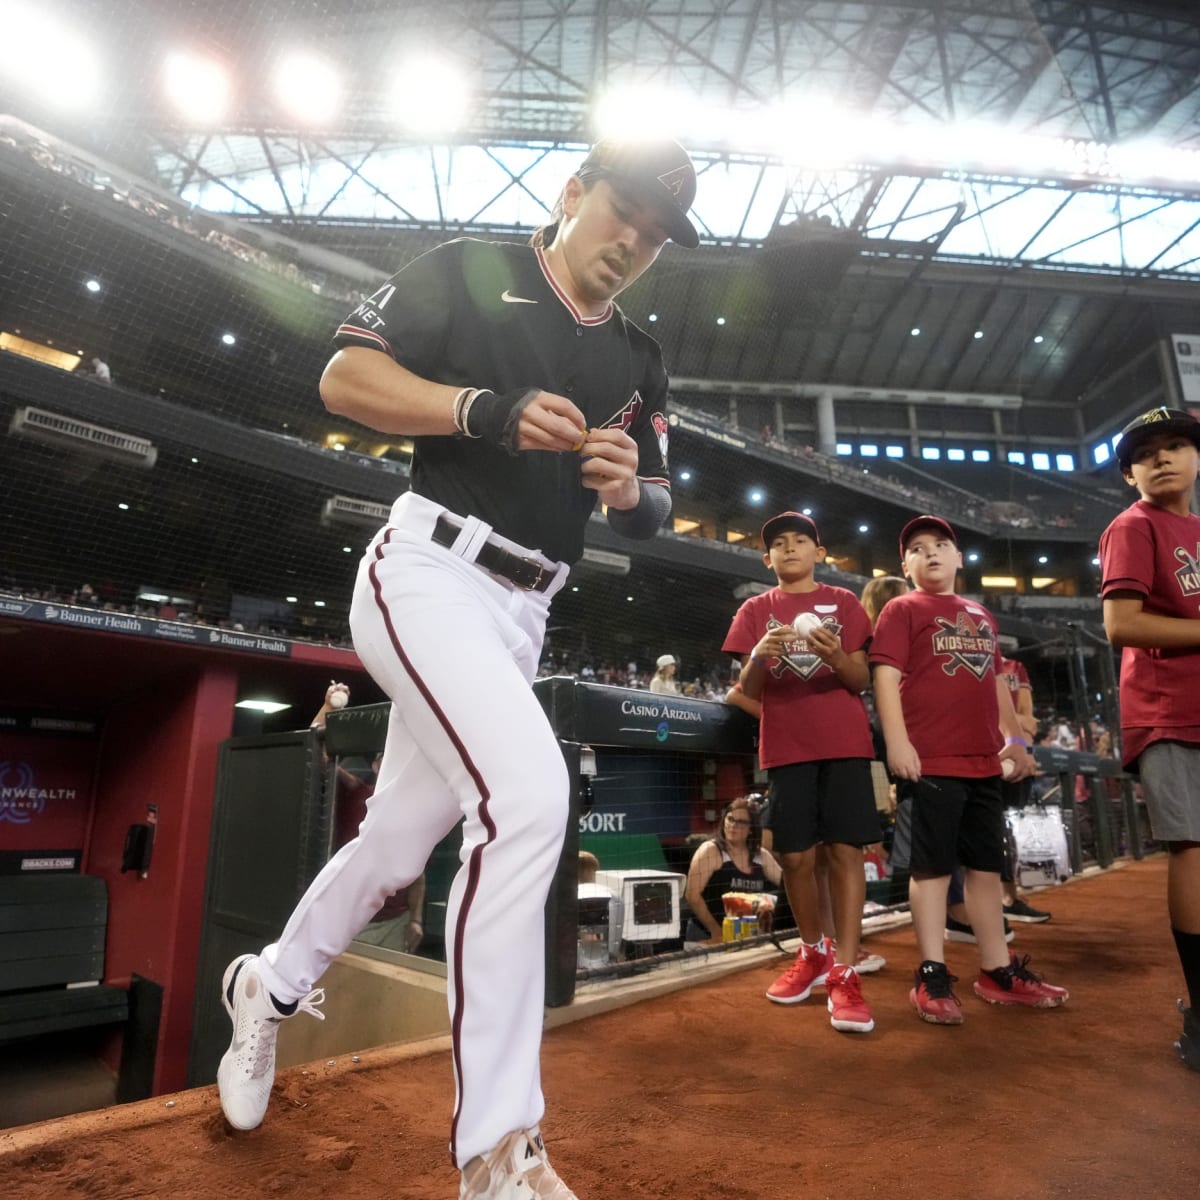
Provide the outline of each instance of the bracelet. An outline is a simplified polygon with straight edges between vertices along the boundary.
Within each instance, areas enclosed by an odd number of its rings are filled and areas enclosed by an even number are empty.
[[[764,667],[766,665],[764,660],[760,658],[752,651],[750,654],[750,661]]]
[[[456,395],[452,403],[452,421],[456,430],[460,435],[465,433],[463,420],[465,407],[468,401],[477,390],[469,387],[463,387]]]
[[[1031,743],[1027,740],[1023,738],[1019,738],[1007,737],[1005,740],[1005,746],[1014,745],[1020,745],[1027,749],[1031,749]]]
[[[461,431],[466,437],[476,439],[483,435],[478,432],[472,432],[468,423],[469,414],[475,402],[480,395],[493,395],[488,389],[470,389],[469,393],[464,402],[461,415]]]

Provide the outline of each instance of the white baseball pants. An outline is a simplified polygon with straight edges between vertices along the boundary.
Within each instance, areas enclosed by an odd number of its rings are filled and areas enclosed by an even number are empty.
[[[562,564],[546,593],[520,591],[471,564],[489,528],[470,517],[452,551],[429,540],[442,507],[409,492],[394,504],[390,523],[375,537],[360,566],[350,617],[355,648],[367,669],[393,701],[378,782],[357,837],[333,856],[302,898],[277,943],[263,950],[263,978],[278,1000],[301,999],[392,893],[405,887],[423,871],[432,849],[463,818],[461,865],[450,891],[446,924],[449,1005],[457,1095],[449,1148],[457,1166],[490,1149],[508,1132],[537,1125],[544,1111],[539,1065],[544,995],[544,904],[561,854],[570,787],[560,749],[529,684],[535,679],[550,600],[565,582],[568,568]]]

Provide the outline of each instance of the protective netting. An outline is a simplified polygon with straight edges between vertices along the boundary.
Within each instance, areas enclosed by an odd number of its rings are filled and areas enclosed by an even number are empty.
[[[156,91],[165,29],[204,33],[241,71],[288,43],[292,20],[303,32],[354,14],[336,4],[216,5],[203,14],[115,2],[74,8],[81,32],[124,50],[107,108],[60,120],[4,79],[0,129],[0,421],[0,515],[4,529],[0,582],[6,593],[339,643],[347,637],[346,614],[355,565],[383,508],[406,486],[407,444],[326,414],[316,389],[335,325],[385,276],[448,235],[420,221],[311,221],[293,227],[210,176],[213,159],[187,156],[206,130],[177,130],[139,110]],[[822,576],[858,589],[873,572],[895,570],[894,532],[913,510],[934,508],[975,527],[997,574],[1035,576],[1037,545],[1003,540],[1004,529],[1047,529],[1058,556],[1048,569],[1094,623],[1093,539],[1119,498],[1085,481],[1052,481],[996,463],[955,471],[912,457],[916,440],[901,406],[878,400],[842,400],[839,419],[854,453],[841,457],[817,452],[818,400],[702,387],[692,382],[676,390],[674,535],[648,547],[621,543],[596,519],[588,558],[554,608],[545,668],[644,686],[663,652],[678,658],[678,679],[698,696],[723,695],[732,668],[719,649],[730,619],[751,588],[770,582],[755,535],[765,515],[789,508],[811,508],[830,552]],[[725,246],[707,245],[690,257],[673,247],[625,299],[626,310],[661,340],[668,366],[681,380],[744,379],[786,384],[863,336],[853,307],[866,285],[853,273],[854,239],[822,219],[801,219],[741,261]],[[923,437],[978,439],[995,425],[1016,444],[1044,417],[961,407],[921,416]],[[1046,704],[1079,701],[1067,668],[1075,649],[1063,633],[1056,656],[1030,655]],[[240,111],[282,173],[304,161],[300,140],[268,128],[257,90]],[[546,213],[561,179],[532,174],[521,213],[531,222]],[[201,186],[228,203],[224,215],[186,202]],[[1056,640],[1043,621],[1019,632],[1027,644]],[[964,575],[967,589],[986,594],[985,563]],[[1106,681],[1095,671],[1083,710],[1091,710]],[[712,320],[681,322],[703,300]],[[228,128],[212,137],[232,145]]]

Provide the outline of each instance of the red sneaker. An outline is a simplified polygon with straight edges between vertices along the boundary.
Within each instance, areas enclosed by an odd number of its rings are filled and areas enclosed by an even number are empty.
[[[910,1000],[921,1019],[930,1023],[946,1025],[958,1025],[963,1023],[960,1002],[953,992],[952,985],[958,978],[949,973],[944,963],[928,960],[923,962],[915,974],[915,986],[910,992]]]
[[[832,1027],[840,1031],[867,1033],[872,1031],[875,1025],[871,1012],[862,995],[861,981],[854,967],[836,964],[828,973],[826,980],[828,996],[827,1006]]]
[[[1007,967],[993,972],[981,971],[972,988],[976,995],[990,1004],[1021,1005],[1037,1008],[1049,1008],[1061,1006],[1070,997],[1067,989],[1046,983],[1037,975],[1027,969],[1028,955],[1019,959],[1013,954]]]
[[[807,999],[813,988],[825,982],[828,973],[834,964],[833,955],[829,948],[828,940],[824,940],[820,949],[802,943],[794,964],[774,981],[766,993],[768,999],[778,1004],[795,1004]]]

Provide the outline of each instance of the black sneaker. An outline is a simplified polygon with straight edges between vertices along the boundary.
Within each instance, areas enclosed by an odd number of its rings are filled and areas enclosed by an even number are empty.
[[[1200,1020],[1192,1008],[1185,1007],[1182,998],[1176,1003],[1184,1019],[1184,1026],[1180,1038],[1174,1043],[1174,1047],[1181,1061],[1192,1070],[1200,1071]]]
[[[977,939],[972,926],[968,923],[958,921],[947,915],[946,922],[946,940],[969,943],[976,943]],[[1006,919],[1004,923],[1005,943],[1013,941],[1014,934]]]
[[[951,988],[957,977],[949,973],[944,963],[926,959],[915,972],[914,983],[909,999],[921,1019],[929,1023],[948,1025],[962,1025],[961,1004]]]
[[[1017,896],[1011,904],[1003,905],[1003,911],[1007,919],[1018,922],[1029,923],[1043,923],[1051,919],[1052,914],[1048,911],[1038,910],[1033,907]]]

